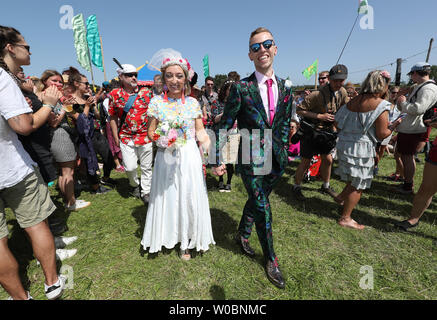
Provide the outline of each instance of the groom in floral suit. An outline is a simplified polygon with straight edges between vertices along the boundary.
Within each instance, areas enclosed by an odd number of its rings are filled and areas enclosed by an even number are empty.
[[[222,175],[226,172],[226,167],[221,162],[220,147],[223,143],[225,132],[231,129],[236,119],[242,137],[239,149],[239,158],[236,167],[241,176],[248,193],[248,199],[245,205],[236,238],[237,243],[245,254],[252,256],[256,255],[249,244],[249,240],[254,222],[262,248],[266,264],[265,268],[268,279],[277,287],[284,289],[285,285],[273,247],[272,226],[272,213],[269,201],[269,196],[274,186],[279,180],[283,173],[288,162],[287,156],[289,127],[291,116],[292,101],[290,85],[286,87],[286,81],[276,77],[273,68],[273,60],[278,51],[272,34],[268,29],[260,27],[251,33],[249,44],[249,59],[254,62],[256,71],[248,77],[234,84],[231,89],[224,111],[216,133],[216,153],[218,164],[212,168],[213,174]]]

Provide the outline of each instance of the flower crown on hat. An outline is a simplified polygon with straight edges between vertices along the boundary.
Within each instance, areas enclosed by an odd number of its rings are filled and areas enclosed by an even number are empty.
[[[390,74],[387,70],[384,70],[380,72],[381,76],[387,79],[391,79],[391,75]]]
[[[179,65],[185,72],[189,81],[194,75],[194,71],[189,63],[187,59],[183,58],[181,53],[171,48],[162,49],[155,53],[150,60],[150,65],[160,66],[160,70],[163,71],[167,67],[171,65]]]

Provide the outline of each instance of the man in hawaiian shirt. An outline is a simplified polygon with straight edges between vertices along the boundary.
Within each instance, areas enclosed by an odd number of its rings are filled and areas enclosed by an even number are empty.
[[[144,203],[148,203],[152,176],[152,167],[153,153],[152,144],[147,135],[147,113],[149,101],[153,95],[151,89],[146,87],[139,89],[137,82],[137,70],[133,65],[125,64],[121,68],[117,69],[120,81],[121,87],[111,91],[109,102],[109,113],[111,117],[110,123],[115,142],[120,147],[126,172],[129,179],[130,186],[132,187],[131,195],[142,199]],[[119,123],[120,119],[123,119],[123,110],[130,96],[137,95],[131,107],[127,113],[123,123]],[[137,174],[137,166],[138,160],[140,161],[141,175],[140,181]]]

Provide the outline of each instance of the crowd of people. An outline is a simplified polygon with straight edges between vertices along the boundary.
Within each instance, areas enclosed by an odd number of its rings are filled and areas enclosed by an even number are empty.
[[[401,89],[391,85],[391,75],[386,71],[377,70],[370,72],[358,90],[352,83],[346,83],[348,68],[340,64],[318,74],[319,89],[293,93],[289,82],[276,76],[273,65],[278,50],[272,33],[266,28],[258,28],[251,33],[249,40],[249,57],[256,70],[244,80],[233,70],[217,91],[213,77],[206,77],[204,90],[197,88],[197,75],[183,55],[171,49],[162,50],[158,59],[161,74],[155,76],[153,86],[139,86],[137,68],[130,64],[119,64],[117,81],[105,82],[97,93],[91,89],[88,79],[73,66],[61,71],[47,70],[39,77],[26,77],[22,67],[30,64],[30,46],[17,29],[0,26],[0,158],[5,164],[0,170],[0,283],[13,299],[32,299],[20,281],[17,262],[8,248],[8,229],[6,225],[5,207],[11,208],[19,224],[28,234],[36,258],[41,265],[45,276],[45,293],[48,299],[58,299],[62,294],[66,280],[57,273],[56,260],[62,253],[61,249],[78,237],[60,237],[59,222],[52,213],[56,210],[47,187],[55,183],[67,211],[77,211],[90,206],[91,202],[75,198],[75,190],[82,189],[96,195],[112,192],[117,182],[110,177],[112,170],[127,174],[131,196],[142,200],[147,207],[147,215],[141,246],[150,253],[179,246],[181,260],[191,260],[191,250],[205,252],[215,244],[205,177],[207,165],[218,178],[217,187],[220,192],[231,192],[233,174],[239,174],[249,195],[234,240],[246,256],[256,256],[248,241],[254,224],[263,251],[267,278],[280,289],[286,286],[273,245],[272,210],[268,197],[291,161],[299,160],[290,194],[298,201],[306,201],[301,185],[311,171],[323,181],[320,189],[342,207],[339,226],[362,230],[364,226],[351,217],[354,208],[378,171],[378,163],[392,145],[397,170],[389,178],[403,183],[395,190],[403,194],[413,193],[413,180],[416,172],[415,155],[425,148],[427,152],[422,184],[414,198],[410,218],[394,224],[403,230],[415,227],[437,191],[437,143],[429,144],[431,128],[437,128],[437,84],[429,78],[431,66],[425,62],[414,65],[408,75],[416,85]],[[337,175],[347,184],[338,194],[330,185],[331,171],[337,159]]]

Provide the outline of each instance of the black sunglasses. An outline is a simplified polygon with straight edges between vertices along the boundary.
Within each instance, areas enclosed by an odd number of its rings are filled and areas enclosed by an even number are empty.
[[[79,82],[85,84],[87,86],[91,85],[90,84],[89,82]]]
[[[126,73],[123,75],[130,78],[134,76],[136,77],[139,75],[136,73]]]
[[[327,77],[319,77],[319,80],[327,79]]]
[[[265,40],[264,42],[256,43],[250,45],[249,47],[251,51],[255,53],[259,51],[261,47],[261,45],[267,50],[271,48],[274,43],[274,41],[272,40]]]
[[[28,52],[30,52],[30,46],[29,45],[15,44],[13,45],[18,46],[24,47]]]

